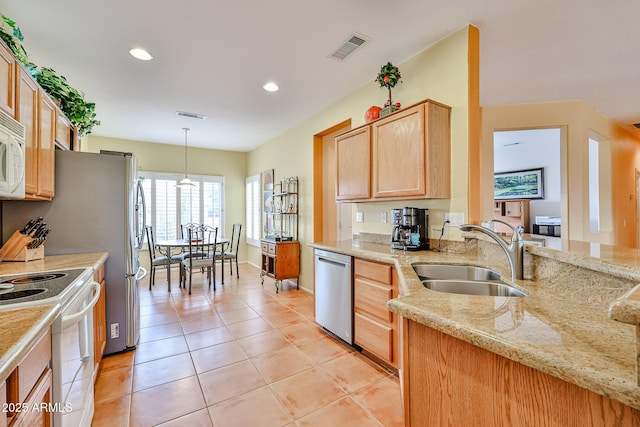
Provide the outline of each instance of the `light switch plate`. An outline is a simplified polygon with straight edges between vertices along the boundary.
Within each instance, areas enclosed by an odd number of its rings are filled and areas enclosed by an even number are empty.
[[[363,222],[364,218],[363,220],[363,212],[356,212],[356,222]]]
[[[381,215],[381,222],[383,223],[387,223],[388,221],[388,217],[387,212],[382,212]]]

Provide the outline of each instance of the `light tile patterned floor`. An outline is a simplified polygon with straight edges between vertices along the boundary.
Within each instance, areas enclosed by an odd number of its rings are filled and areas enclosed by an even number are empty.
[[[94,426],[330,426],[402,426],[403,422],[398,378],[332,337],[316,325],[313,319],[313,295],[290,288],[276,295],[272,280],[267,279],[261,286],[258,269],[246,264],[240,266],[240,279],[225,277],[226,285],[221,285],[218,271],[216,292],[209,289],[204,275],[195,273],[192,295],[174,286],[171,293],[167,292],[165,274],[158,272],[154,289],[149,291],[146,279],[140,286],[141,324],[140,344],[135,351],[105,357],[96,383]],[[172,282],[177,282],[177,272],[173,272]]]

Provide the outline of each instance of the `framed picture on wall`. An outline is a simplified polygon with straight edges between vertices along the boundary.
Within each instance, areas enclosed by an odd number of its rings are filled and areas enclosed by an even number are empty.
[[[494,174],[494,200],[517,199],[544,199],[544,167],[535,169],[516,171],[497,173]]]
[[[263,189],[264,192],[273,192],[274,180],[274,169],[268,169],[262,173],[262,177]]]
[[[274,169],[267,169],[262,174],[262,182],[263,192],[262,196],[263,206],[263,226],[264,224],[263,232],[265,238],[273,233],[273,217],[269,214],[274,212],[274,201],[273,197],[274,183]]]

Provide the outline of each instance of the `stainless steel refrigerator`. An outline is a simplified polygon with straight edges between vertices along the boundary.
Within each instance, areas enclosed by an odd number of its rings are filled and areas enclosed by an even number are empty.
[[[45,255],[52,255],[109,251],[109,256],[105,265],[107,336],[105,355],[135,348],[139,338],[139,320],[138,281],[147,272],[140,266],[138,252],[142,245],[144,233],[144,197],[137,179],[137,161],[132,153],[85,153],[56,150],[55,169],[55,195],[52,201],[2,201],[2,231],[3,243],[16,229],[21,229],[29,219],[42,216],[51,230],[45,243]]]

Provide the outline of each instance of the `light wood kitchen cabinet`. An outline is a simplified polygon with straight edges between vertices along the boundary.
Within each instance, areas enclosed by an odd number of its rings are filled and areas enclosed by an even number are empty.
[[[25,200],[51,200],[55,192],[55,149],[56,145],[61,149],[68,150],[74,147],[77,136],[76,130],[68,119],[25,68],[15,60],[14,56],[4,44],[0,41],[0,107],[25,126]]]
[[[428,100],[402,110],[336,137],[337,176],[336,181],[336,200],[341,201],[389,200],[426,198],[430,199],[450,197],[450,107]],[[370,158],[370,164],[366,164],[366,158]]]
[[[454,425],[459,426],[518,425],[561,426],[640,426],[640,411],[608,398],[428,327],[419,323],[405,319],[403,346],[406,355],[403,364],[403,387],[406,427]]]
[[[6,400],[6,384],[7,383],[4,382],[0,383],[0,402],[1,408],[5,408]],[[0,426],[6,426],[7,424],[7,411],[1,409],[0,414]]]
[[[42,404],[51,404],[52,400],[51,391],[52,385],[50,364],[51,358],[51,331],[47,330],[19,363],[6,380],[7,425],[14,426],[50,426],[52,422],[52,413],[44,410],[38,412],[35,408],[40,409]]]
[[[529,227],[530,218],[529,211],[529,200],[526,199],[522,200],[494,200],[494,219],[498,219],[506,222],[510,224],[514,227],[523,226],[525,234],[526,233],[530,232]],[[493,224],[495,231],[511,234],[513,232],[506,226],[497,222]]]
[[[11,117],[15,117],[15,80],[17,63],[13,54],[4,44],[0,44],[0,108],[7,112]]]
[[[25,192],[27,196],[31,195],[36,196],[38,189],[38,162],[39,152],[38,129],[38,107],[39,103],[38,92],[38,85],[28,72],[22,67],[17,67],[16,104],[16,120],[20,122],[25,128]]]
[[[288,279],[298,279],[300,272],[300,252],[299,241],[276,241],[262,240],[261,243],[261,273],[262,283],[264,283],[264,275],[276,280],[276,290],[278,290],[278,282]]]
[[[94,308],[94,360],[96,365],[100,364],[106,344],[107,337],[106,334],[106,284],[104,278],[105,273],[104,268],[104,264],[101,264],[94,275],[94,280],[100,284],[100,296]]]
[[[11,426],[12,427],[50,427],[52,424],[52,412],[44,409],[50,407],[52,402],[52,369],[46,369],[31,393],[25,403],[25,408],[31,408],[19,416]],[[33,409],[38,407],[38,410]]]
[[[56,112],[56,124],[55,143],[63,149],[66,150],[70,150],[72,147],[72,127],[71,123],[63,113],[59,109]]]
[[[38,144],[39,142],[37,169],[38,173],[37,184],[38,188],[34,198],[41,199],[50,199],[54,196],[55,188],[55,135],[57,122],[55,105],[44,92],[41,88],[38,92],[39,96],[38,111]]]
[[[336,159],[337,163],[336,171],[337,175],[336,180],[336,200],[346,200],[369,199],[371,196],[371,128],[367,125],[336,137],[335,141],[336,149]]]
[[[425,138],[424,105],[419,105],[398,112],[384,119],[375,122],[372,126],[372,152],[374,161],[373,168],[373,198],[421,196],[425,194],[426,181],[425,176],[426,167],[425,160]]]
[[[391,299],[396,298],[398,294],[398,280],[396,272],[392,265],[373,262],[355,258],[354,263],[354,342],[366,352],[374,356],[383,362],[397,369],[399,365],[399,337],[398,316],[387,309],[387,302]]]

